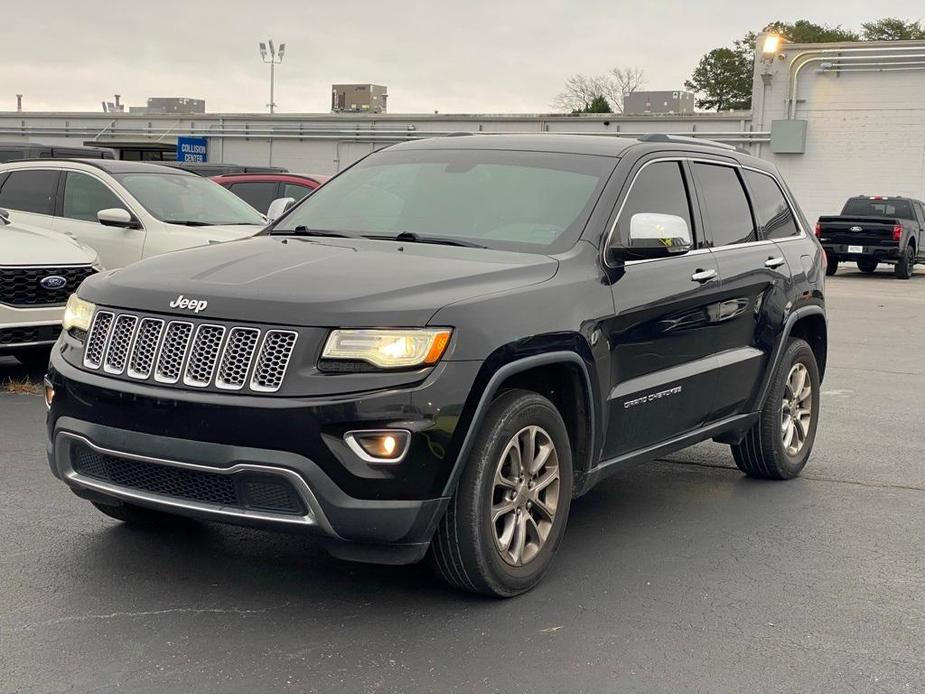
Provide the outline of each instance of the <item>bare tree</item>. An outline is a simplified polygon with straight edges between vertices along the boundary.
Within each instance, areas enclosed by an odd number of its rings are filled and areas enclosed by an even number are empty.
[[[622,112],[624,99],[627,94],[645,86],[646,80],[643,70],[634,68],[614,68],[606,75],[592,76],[580,74],[572,75],[567,79],[563,91],[554,98],[553,107],[560,111],[577,112],[587,111],[596,98],[603,97],[616,112]]]

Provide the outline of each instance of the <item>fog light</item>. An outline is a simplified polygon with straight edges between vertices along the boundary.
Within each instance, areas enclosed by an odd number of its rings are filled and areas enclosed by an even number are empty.
[[[344,436],[344,440],[353,452],[364,461],[375,463],[396,463],[401,461],[407,452],[410,439],[410,431],[398,429],[394,430],[376,430],[354,431],[347,432]]]
[[[46,406],[50,409],[55,396],[55,391],[53,386],[50,381],[46,378],[44,381],[44,398]]]

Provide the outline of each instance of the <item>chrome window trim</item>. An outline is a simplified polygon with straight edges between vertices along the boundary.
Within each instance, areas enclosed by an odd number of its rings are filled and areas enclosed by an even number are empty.
[[[293,470],[270,465],[237,463],[227,468],[222,468],[149,456],[110,449],[98,445],[81,435],[66,431],[58,431],[55,442],[56,460],[61,467],[62,475],[75,484],[109,494],[128,501],[141,501],[156,505],[187,509],[211,515],[280,522],[298,525],[318,527],[330,536],[337,537],[310,487],[302,476]],[[67,455],[58,455],[59,439],[71,439],[82,443],[98,453],[115,457],[215,474],[232,475],[243,472],[254,472],[274,474],[287,478],[293,485],[308,510],[308,514],[301,516],[229,508],[209,503],[184,500],[173,497],[128,488],[77,473],[71,465],[69,451]]]
[[[735,248],[751,247],[802,239],[806,238],[806,232],[795,210],[795,206],[789,194],[773,174],[758,168],[742,164],[733,160],[721,160],[680,155],[650,159],[643,163],[633,176],[626,194],[623,198],[608,232],[601,247],[601,261],[605,267],[612,269],[645,263],[675,259],[710,252],[720,252]],[[772,178],[778,186],[790,208],[797,226],[800,230],[800,235],[788,237],[779,240],[763,239],[744,243],[694,249],[686,253],[668,257],[624,261],[621,265],[612,265],[607,262],[606,251],[610,244],[627,200],[633,189],[640,174],[648,165],[662,162],[679,162],[702,163],[754,171]],[[752,201],[748,195],[750,206]]]

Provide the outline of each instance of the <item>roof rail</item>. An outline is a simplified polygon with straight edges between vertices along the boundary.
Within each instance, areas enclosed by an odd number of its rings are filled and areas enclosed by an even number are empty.
[[[712,140],[702,139],[691,137],[673,135],[666,133],[649,133],[647,134],[638,136],[636,139],[643,142],[667,142],[679,144],[692,144],[734,151],[738,151],[734,146]]]

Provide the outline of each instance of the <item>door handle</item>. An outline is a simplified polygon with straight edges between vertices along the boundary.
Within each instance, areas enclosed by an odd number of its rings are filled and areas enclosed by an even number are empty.
[[[709,269],[705,270],[699,269],[691,275],[691,280],[700,283],[704,283],[713,279],[716,277],[717,273],[715,269]]]
[[[765,263],[765,267],[772,269],[777,268],[785,264],[785,259],[782,257],[770,257]]]

